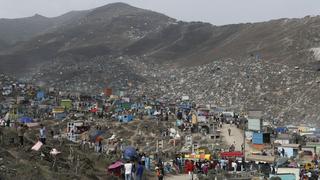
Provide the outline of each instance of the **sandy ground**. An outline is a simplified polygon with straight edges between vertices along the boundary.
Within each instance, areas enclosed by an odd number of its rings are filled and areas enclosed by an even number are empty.
[[[226,144],[231,145],[235,143],[235,150],[237,151],[241,151],[241,146],[243,143],[244,139],[243,135],[243,131],[239,129],[234,125],[230,126],[230,124],[224,124],[221,130],[221,134],[223,139],[226,143]],[[229,127],[231,130],[231,134],[229,137],[228,131]]]

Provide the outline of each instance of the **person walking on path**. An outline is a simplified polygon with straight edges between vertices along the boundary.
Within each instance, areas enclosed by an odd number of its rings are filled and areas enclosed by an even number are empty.
[[[21,124],[17,129],[17,131],[19,139],[20,145],[23,146],[24,144],[24,140],[25,128],[23,124]]]
[[[132,168],[133,166],[131,162],[130,161],[126,161],[128,162],[124,164],[125,172],[125,180],[132,180]]]
[[[231,136],[231,129],[229,127],[228,132],[229,136]]]
[[[46,129],[43,124],[40,124],[40,141],[44,144],[46,144]]]
[[[143,175],[144,167],[140,161],[138,164],[138,165],[136,173],[136,180],[142,180]]]

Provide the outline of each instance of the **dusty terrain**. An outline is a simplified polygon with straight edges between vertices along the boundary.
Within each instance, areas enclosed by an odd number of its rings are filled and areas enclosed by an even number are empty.
[[[38,15],[26,19],[8,20],[0,20],[10,24],[6,28],[14,27],[20,22],[29,27],[35,22],[50,21],[46,29],[40,26],[26,36],[24,42],[16,42],[17,34],[7,29],[0,37],[0,42],[9,43],[10,47],[0,50],[0,72],[16,76],[22,81],[30,81],[44,87],[52,86],[69,91],[77,91],[101,93],[105,87],[125,89],[131,92],[140,94],[147,93],[164,98],[179,98],[183,95],[188,95],[200,103],[207,104],[214,104],[241,111],[256,109],[263,110],[266,120],[273,120],[277,123],[287,122],[292,123],[308,123],[316,126],[319,121],[319,95],[320,77],[319,48],[320,44],[319,24],[320,18],[317,16],[298,19],[281,19],[258,23],[252,23],[218,26],[200,22],[182,22],[158,13],[133,7],[122,3],[115,3],[91,10],[70,13],[51,20]],[[6,38],[13,36],[10,42]]]

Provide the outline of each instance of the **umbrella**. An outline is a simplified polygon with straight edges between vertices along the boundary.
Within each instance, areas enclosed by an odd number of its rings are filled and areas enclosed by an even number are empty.
[[[118,161],[108,167],[109,170],[115,169],[123,165],[124,164],[120,161]]]
[[[135,148],[134,148],[130,146],[128,148],[127,146],[124,150],[123,155],[124,153],[124,158],[127,159],[132,159],[136,156],[136,152]]]

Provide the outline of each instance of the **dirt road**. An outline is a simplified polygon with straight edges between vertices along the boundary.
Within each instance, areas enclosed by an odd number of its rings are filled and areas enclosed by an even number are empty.
[[[166,180],[191,180],[191,177],[187,174],[181,174],[179,175],[166,176],[165,179]],[[195,175],[194,173],[193,180],[198,180],[197,175],[196,177],[196,173]]]
[[[226,143],[226,144],[230,145],[235,144],[235,150],[237,151],[241,151],[241,146],[243,143],[244,138],[243,135],[243,131],[239,129],[234,125],[231,126],[230,124],[224,124],[222,128],[221,129],[221,134],[223,138]],[[229,127],[231,130],[231,132],[230,137],[228,131]]]

